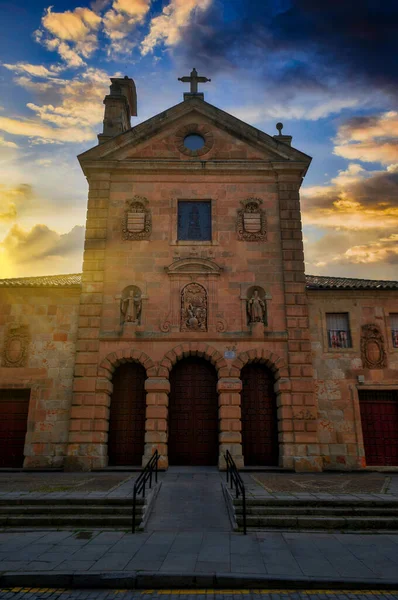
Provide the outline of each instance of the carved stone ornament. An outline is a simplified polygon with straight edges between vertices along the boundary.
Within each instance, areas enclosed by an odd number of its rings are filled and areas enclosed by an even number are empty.
[[[3,352],[3,357],[2,364],[6,367],[21,367],[25,366],[27,362],[30,339],[30,337],[28,325],[23,325],[16,323],[9,326],[5,336]]]
[[[246,241],[264,241],[266,238],[266,222],[264,210],[260,208],[263,201],[258,198],[252,197],[241,201],[243,208],[238,210],[237,221],[237,235],[239,240]]]
[[[198,331],[207,332],[207,293],[204,287],[197,283],[190,283],[183,288],[181,294],[181,331]]]
[[[122,230],[123,234],[123,239],[128,240],[144,240],[149,238],[152,230],[152,222],[151,213],[147,206],[149,201],[144,197],[136,195],[133,198],[126,201],[126,208],[124,217]]]
[[[129,322],[137,325],[141,324],[142,302],[142,295],[141,291],[137,286],[131,285],[123,290],[120,300],[120,317],[121,323]]]
[[[384,339],[377,325],[371,324],[362,325],[361,332],[361,351],[363,364],[364,368],[373,369],[380,369],[387,366],[387,358],[384,346]]]

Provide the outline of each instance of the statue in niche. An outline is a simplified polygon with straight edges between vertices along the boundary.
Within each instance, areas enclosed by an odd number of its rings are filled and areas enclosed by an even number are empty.
[[[258,289],[255,289],[252,296],[247,301],[247,310],[249,318],[249,323],[255,323],[259,322],[266,323],[266,306],[264,300],[260,297]]]
[[[185,286],[182,291],[181,300],[181,331],[207,331],[207,293],[204,287],[199,284],[193,283]]]
[[[120,302],[121,323],[125,323],[127,322],[139,325],[141,321],[142,306],[142,302],[140,290],[135,286],[129,286],[129,288],[126,288],[123,293]]]

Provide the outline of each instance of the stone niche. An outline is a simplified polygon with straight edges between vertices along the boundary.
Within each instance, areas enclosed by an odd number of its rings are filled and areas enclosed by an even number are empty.
[[[165,333],[182,331],[187,333],[192,332],[200,333],[205,332],[224,332],[227,327],[223,312],[218,310],[217,289],[217,281],[223,269],[210,259],[194,257],[176,259],[171,265],[165,268],[170,284],[170,303],[168,312],[160,322],[160,330]]]

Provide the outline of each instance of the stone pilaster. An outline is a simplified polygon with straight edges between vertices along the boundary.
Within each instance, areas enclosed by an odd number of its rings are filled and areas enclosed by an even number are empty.
[[[296,471],[318,471],[322,469],[317,433],[317,399],[315,395],[310,337],[308,305],[305,284],[304,259],[299,193],[301,178],[294,174],[280,174],[279,175],[279,194],[282,264],[284,281],[286,314],[286,323],[288,335],[288,364],[291,389],[290,406],[286,404],[288,396],[284,396],[278,408],[278,416],[282,421],[282,430],[279,436],[284,448],[284,467],[294,467]]]
[[[241,395],[242,383],[240,379],[226,377],[218,379],[217,388],[219,396],[219,469],[225,469],[225,461],[224,454],[227,449],[231,453],[238,468],[244,467],[242,451],[242,438],[241,431],[242,427],[241,420]]]
[[[70,417],[69,442],[65,464],[66,470],[87,470],[107,466],[107,445],[108,435],[107,420],[109,416],[109,394],[97,389],[97,373],[99,358],[99,337],[103,295],[104,267],[110,182],[110,173],[102,172],[89,181],[89,192],[83,265],[82,288],[80,301],[72,407]]]
[[[168,438],[168,396],[170,392],[170,383],[168,379],[157,377],[147,379],[145,383],[146,395],[146,414],[145,437],[145,446],[143,458],[143,466],[147,463],[156,449],[158,450],[160,457],[158,465],[161,468],[168,468],[168,448],[167,444]]]

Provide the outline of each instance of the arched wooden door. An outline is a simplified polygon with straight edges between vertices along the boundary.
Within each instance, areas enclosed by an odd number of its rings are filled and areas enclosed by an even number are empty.
[[[278,433],[276,409],[276,396],[274,390],[274,380],[272,372],[261,364],[255,363],[250,363],[241,370],[242,387],[241,404],[242,432],[242,439],[243,453],[245,466],[278,466]]]
[[[113,391],[111,399],[108,444],[109,466],[126,466],[141,465],[144,452],[146,395],[144,386],[146,377],[145,369],[139,363],[125,363],[118,367],[113,378]]]
[[[217,375],[213,366],[205,360],[197,357],[189,357],[177,363],[170,375],[171,389],[169,403],[169,433],[168,442],[169,464],[174,465],[216,465],[218,461],[218,397],[216,389],[217,383]]]

